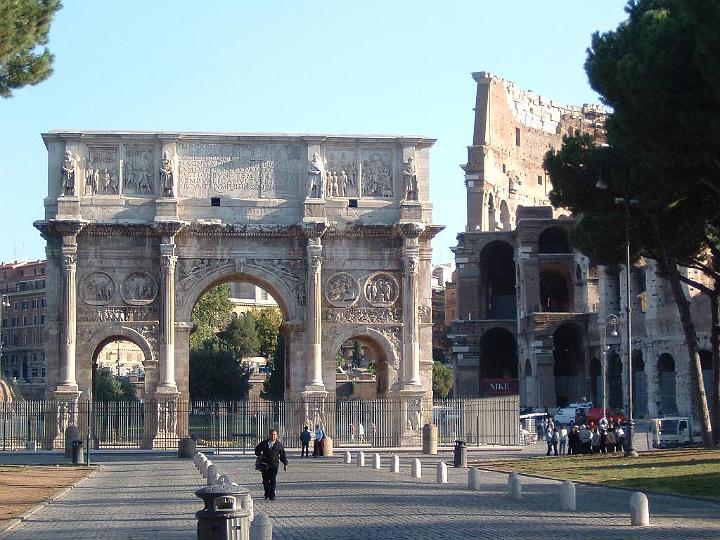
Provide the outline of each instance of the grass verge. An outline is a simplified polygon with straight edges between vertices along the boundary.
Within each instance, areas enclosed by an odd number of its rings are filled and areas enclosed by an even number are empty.
[[[74,484],[79,480],[92,472],[92,468],[73,466],[0,466],[0,530],[6,521],[23,513],[52,496],[64,488]]]
[[[622,453],[608,454],[553,457],[542,457],[526,459],[480,461],[469,464],[498,471],[524,473],[556,479],[578,481],[601,484],[610,487],[618,487],[697,497],[720,501],[720,450],[684,449],[653,452],[644,452],[637,458],[624,458]]]

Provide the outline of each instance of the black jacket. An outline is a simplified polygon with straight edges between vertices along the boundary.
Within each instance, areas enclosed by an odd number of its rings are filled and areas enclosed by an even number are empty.
[[[288,464],[287,458],[283,444],[278,440],[274,442],[272,449],[268,446],[269,438],[259,443],[255,448],[255,455],[263,457],[264,461],[271,464],[276,467],[277,467],[281,461],[284,465]]]

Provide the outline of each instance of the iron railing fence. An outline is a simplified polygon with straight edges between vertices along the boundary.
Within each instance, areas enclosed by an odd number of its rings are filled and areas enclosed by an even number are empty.
[[[300,447],[299,434],[306,424],[312,433],[317,423],[333,438],[335,447],[352,445],[374,447],[388,447],[421,443],[419,434],[423,424],[431,421],[438,426],[438,444],[451,444],[459,438],[469,444],[520,445],[518,396],[491,398],[467,398],[421,401],[420,412],[410,413],[406,401],[391,398],[368,400],[327,400],[309,405],[302,401],[178,401],[177,406],[177,435],[192,437],[199,448],[251,450],[265,437],[271,428],[277,429],[286,447]],[[177,448],[177,437],[157,435],[157,409],[152,403],[134,402],[97,402],[79,401],[76,413],[67,415],[66,423],[79,426],[83,439],[87,440],[89,427],[90,444],[95,448]],[[65,444],[61,437],[55,436],[59,415],[58,401],[0,401],[0,425],[2,450],[20,450],[28,448],[61,448]]]

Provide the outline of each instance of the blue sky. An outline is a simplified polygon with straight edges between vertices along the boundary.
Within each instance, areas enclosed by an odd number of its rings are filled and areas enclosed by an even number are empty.
[[[347,133],[422,135],[438,139],[431,155],[431,189],[435,223],[447,226],[434,242],[434,262],[452,260],[450,249],[465,226],[465,192],[460,164],[466,161],[466,147],[471,143],[475,86],[470,72],[488,71],[516,82],[519,87],[570,104],[598,102],[582,68],[592,32],[613,30],[624,17],[624,0],[554,0],[380,1],[219,1],[66,0],[52,27],[49,46],[55,55],[55,74],[42,84],[17,90],[14,97],[0,102],[0,261],[45,258],[44,242],[31,223],[43,217],[43,199],[47,192],[47,154],[39,133],[53,129],[103,129],[264,132]]]

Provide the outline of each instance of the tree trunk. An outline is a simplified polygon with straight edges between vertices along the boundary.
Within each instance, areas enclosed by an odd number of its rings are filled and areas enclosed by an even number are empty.
[[[713,448],[713,439],[707,400],[702,377],[702,370],[698,350],[696,330],[690,311],[690,304],[685,295],[678,273],[678,269],[669,253],[664,252],[662,264],[669,281],[675,302],[679,312],[684,333],[689,357],[691,378],[693,390],[693,405],[700,422],[704,448]]]
[[[720,444],[720,297],[716,294],[710,297],[711,301],[711,313],[712,317],[711,328],[712,373],[711,397],[711,404],[710,408],[713,431],[713,441],[715,445]],[[714,289],[719,292],[720,282],[716,281]]]

